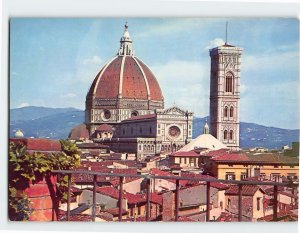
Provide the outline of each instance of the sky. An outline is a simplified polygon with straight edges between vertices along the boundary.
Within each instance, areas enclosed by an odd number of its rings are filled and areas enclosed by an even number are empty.
[[[104,64],[117,54],[120,39],[124,30],[124,23],[128,21],[130,35],[133,40],[133,47],[136,56],[146,63],[154,73],[163,92],[166,107],[176,106],[194,112],[195,116],[202,117],[209,115],[209,92],[210,64],[209,49],[224,44],[226,20],[228,24],[228,43],[243,48],[241,71],[240,121],[249,122],[289,129],[300,128],[299,117],[299,23],[298,19],[274,18],[12,18],[10,22],[10,108],[18,108],[28,106],[41,106],[58,108],[63,107],[73,107],[84,110],[86,94],[93,80]]]

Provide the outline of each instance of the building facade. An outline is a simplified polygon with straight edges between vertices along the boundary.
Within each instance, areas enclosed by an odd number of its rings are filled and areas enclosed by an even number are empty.
[[[85,122],[92,135],[97,127],[104,123],[114,125],[130,117],[154,113],[155,109],[164,109],[164,99],[159,85],[157,80],[149,67],[133,54],[132,40],[129,34],[127,25],[126,23],[123,36],[121,37],[120,44],[120,48],[116,56],[106,63],[96,76],[92,84],[86,97]]]
[[[235,150],[239,150],[239,139],[240,123],[239,110],[240,88],[240,73],[241,57],[243,49],[226,43],[223,45],[210,50],[211,63],[210,86],[210,114],[211,134],[230,148]]]
[[[82,135],[86,135],[87,130],[89,139],[110,146],[112,151],[126,153],[135,153],[138,159],[158,154],[162,152],[167,153],[177,151],[192,140],[192,129],[193,113],[174,106],[170,108],[164,109],[164,98],[158,82],[156,78],[148,66],[140,59],[135,56],[133,51],[132,40],[128,31],[128,25],[125,23],[125,29],[120,41],[120,47],[116,56],[106,63],[96,76],[86,96],[85,124],[77,128],[73,129],[70,137],[82,139]]]

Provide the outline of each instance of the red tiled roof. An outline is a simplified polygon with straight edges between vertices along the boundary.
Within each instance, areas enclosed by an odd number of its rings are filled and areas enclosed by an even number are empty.
[[[156,193],[151,193],[150,196],[150,200],[152,203],[156,203],[157,204],[162,205],[162,195],[160,195]]]
[[[117,99],[118,97],[120,83],[122,79],[122,88],[121,92],[123,98],[130,99],[135,99],[148,100],[148,93],[151,100],[163,101],[162,93],[158,83],[155,77],[147,66],[141,61],[135,57],[131,56],[126,56],[123,67],[122,62],[123,56],[116,56],[107,66],[104,71],[103,69],[98,73],[92,84],[87,96],[87,99],[95,98],[110,99]],[[123,71],[123,76],[120,78],[121,70]],[[147,88],[147,83],[149,88],[149,94]]]
[[[245,161],[249,161],[249,160],[248,156],[244,154],[232,153],[227,154],[227,153],[222,155],[216,156],[215,156],[211,159],[218,162],[219,161],[239,161],[237,162]]]
[[[57,140],[44,139],[36,138],[13,138],[9,140],[12,142],[22,144],[26,146],[27,150],[32,151],[53,151],[57,152],[62,150],[60,142]]]
[[[199,157],[200,155],[200,154],[194,151],[181,151],[183,152],[177,151],[179,152],[176,152],[170,155],[170,156],[175,157]]]
[[[217,222],[231,222],[232,221],[232,217],[230,213],[224,212],[223,211],[217,220]]]
[[[161,170],[157,168],[153,168],[150,170],[150,174],[160,176],[167,176],[178,177],[176,176],[171,173],[164,171]],[[179,184],[184,185],[188,182],[185,180],[181,180],[180,179]],[[176,180],[174,179],[166,179],[169,181],[173,183],[176,183]]]
[[[288,217],[292,219],[293,221],[297,221],[298,220],[298,216],[290,211],[282,211],[277,213],[277,217],[280,218]],[[267,221],[265,222],[273,221],[273,214],[269,214],[271,215],[268,215],[258,219],[258,221]]]
[[[145,195],[141,194],[137,194],[125,193],[124,196],[126,200],[127,198],[127,203],[129,204],[133,204],[142,203],[146,202],[146,198]]]
[[[68,138],[72,140],[88,139],[90,137],[89,132],[86,125],[85,124],[81,124],[76,126],[71,130],[71,132],[69,134]]]
[[[99,193],[109,196],[115,199],[118,199],[119,197],[119,190],[115,188],[108,186],[104,186],[102,187],[98,187],[96,188],[96,192]]]
[[[92,216],[87,214],[74,214],[76,215],[71,215],[69,221],[74,221],[87,222],[92,221]]]
[[[211,157],[214,156],[214,157],[222,155],[226,153],[228,153],[226,152],[230,150],[228,149],[220,149],[218,150],[210,151],[207,153],[201,153],[201,156],[207,156]]]
[[[156,100],[160,101],[164,99],[163,98],[162,92],[160,88],[159,84],[157,80],[149,68],[149,67],[144,64],[140,59],[136,58],[136,59],[139,63],[145,74],[148,82],[151,96],[151,100]]]
[[[259,190],[264,193],[266,193],[260,188],[258,187],[260,186],[254,185],[243,185],[242,188],[242,196],[252,196]],[[231,186],[225,191],[225,195],[238,195],[238,187],[237,185],[233,185]]]
[[[149,119],[156,118],[156,114],[148,114],[144,115],[134,116],[132,117],[124,120],[121,122],[133,121],[140,120]]]
[[[103,132],[112,132],[113,130],[112,126],[107,124],[102,124],[96,128],[96,131]]]
[[[106,212],[113,215],[115,217],[119,215],[119,208],[113,208],[104,210]],[[122,209],[122,215],[125,215],[129,212],[124,209]]]
[[[181,175],[182,177],[195,178],[212,179],[216,179],[216,178],[212,176],[199,174],[187,173],[182,173]],[[217,189],[223,190],[228,188],[228,185],[222,184],[224,183],[214,182],[210,182],[210,186]],[[186,186],[187,184],[187,188],[191,186],[198,185],[206,185],[206,182],[204,181],[200,182],[196,181],[187,181]]]

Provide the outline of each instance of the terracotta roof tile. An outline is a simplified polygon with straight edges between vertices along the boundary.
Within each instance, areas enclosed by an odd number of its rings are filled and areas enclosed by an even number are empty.
[[[134,116],[133,117],[123,120],[122,122],[132,121],[141,120],[156,118],[157,115],[155,114],[148,114],[144,115]]]
[[[69,134],[68,138],[72,140],[88,139],[90,137],[89,132],[86,125],[85,124],[81,124],[76,126],[71,130],[71,132]]]
[[[36,138],[24,138],[16,139],[18,138],[14,138],[10,139],[11,142],[18,143],[25,145],[28,151],[40,151],[57,152],[62,150],[60,142],[57,140],[44,139]]]
[[[103,132],[112,132],[113,130],[112,126],[107,124],[102,124],[96,128],[96,131]]]
[[[177,151],[179,152],[176,152],[170,155],[170,156],[175,157],[199,157],[200,155],[200,154],[194,151],[181,151],[183,152]]]
[[[260,186],[254,185],[243,185],[242,188],[242,196],[252,196],[259,190],[261,190],[264,194],[265,192],[260,188],[258,187]],[[231,186],[225,191],[225,195],[238,195],[238,187],[237,185],[233,185]]]

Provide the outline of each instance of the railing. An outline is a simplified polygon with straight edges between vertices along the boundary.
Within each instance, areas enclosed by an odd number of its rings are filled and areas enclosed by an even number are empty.
[[[97,178],[98,176],[111,177],[119,177],[119,185],[120,183],[119,192],[119,221],[122,221],[122,211],[123,189],[123,185],[124,177],[134,177],[143,178],[147,180],[146,184],[147,189],[146,196],[146,221],[150,221],[150,179],[159,179],[174,180],[176,181],[175,198],[175,217],[174,219],[177,223],[179,215],[179,192],[180,186],[179,181],[182,180],[206,182],[206,221],[209,221],[210,217],[210,192],[211,182],[217,183],[232,184],[238,185],[238,222],[242,221],[242,189],[243,185],[256,185],[273,186],[273,221],[277,221],[278,199],[278,186],[291,187],[298,187],[298,183],[288,182],[281,183],[275,182],[249,181],[224,180],[213,178],[196,178],[176,176],[159,176],[149,175],[127,174],[105,173],[90,171],[64,170],[53,170],[52,173],[57,174],[67,175],[68,177],[67,209],[67,213],[66,220],[69,221],[70,219],[70,211],[71,189],[71,180],[72,174],[86,174],[93,175],[93,192],[92,215],[92,221],[95,221],[96,213],[96,198]]]

